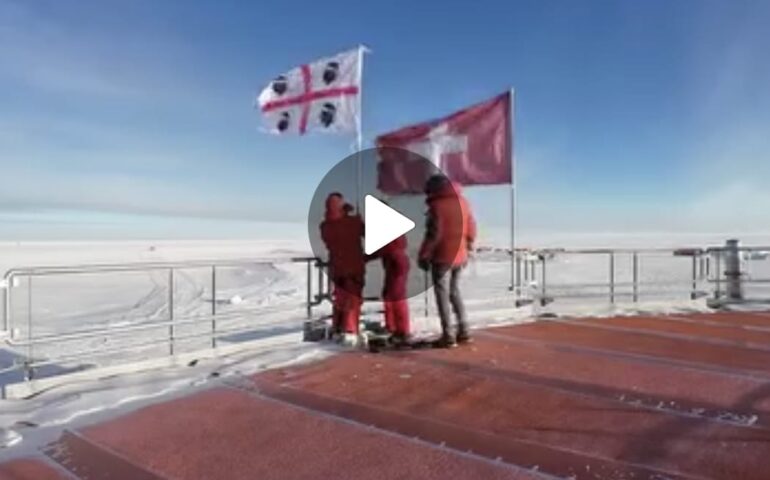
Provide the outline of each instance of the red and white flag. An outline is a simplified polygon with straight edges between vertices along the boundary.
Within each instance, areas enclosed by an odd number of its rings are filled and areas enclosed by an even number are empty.
[[[415,162],[415,155],[429,159],[445,173],[450,179],[463,185],[487,185],[511,183],[513,175],[511,157],[512,139],[511,120],[512,94],[508,92],[492,99],[472,106],[444,118],[409,126],[378,137],[375,144],[379,147],[395,147],[381,149],[378,170],[378,189],[389,194],[422,193],[425,181],[433,172],[426,171],[425,162]]]
[[[356,130],[360,113],[358,97],[360,93],[361,65],[361,47],[299,66],[275,78],[257,97],[257,106],[262,113],[267,128],[270,132],[284,134],[304,134],[311,130],[338,133],[352,132]]]

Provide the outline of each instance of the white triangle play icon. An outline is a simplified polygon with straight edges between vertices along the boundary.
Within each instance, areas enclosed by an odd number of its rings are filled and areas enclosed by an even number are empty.
[[[370,255],[400,236],[410,231],[415,227],[415,223],[411,220],[377,199],[370,195],[365,195],[365,254]]]

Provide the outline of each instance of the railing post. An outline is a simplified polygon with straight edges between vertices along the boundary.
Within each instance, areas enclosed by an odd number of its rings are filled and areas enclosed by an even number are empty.
[[[721,250],[715,250],[714,252],[716,257],[715,260],[715,273],[716,277],[715,278],[716,282],[715,299],[718,300],[721,298]]]
[[[529,266],[529,275],[528,280],[531,284],[531,282],[536,280],[535,264],[535,260],[531,259],[526,262]]]
[[[691,300],[695,300],[697,297],[697,264],[698,260],[695,254],[693,254],[692,259],[692,285]]]
[[[4,329],[7,334],[12,336],[12,329],[10,317],[11,317],[11,305],[12,289],[14,281],[14,276],[12,274],[7,277],[7,284],[3,290],[4,292]]]
[[[27,333],[28,341],[28,352],[27,359],[25,363],[25,376],[27,381],[34,379],[33,357],[34,353],[33,346],[33,316],[32,309],[33,311],[32,294],[32,275],[28,275],[28,314],[27,325],[28,329]]]
[[[636,303],[638,302],[639,294],[639,261],[638,252],[635,251],[633,254],[633,302]]]
[[[307,285],[306,292],[307,299],[306,306],[306,315],[308,319],[312,319],[312,260],[308,259],[307,262],[307,276],[306,281]]]
[[[169,349],[170,355],[174,356],[175,350],[175,345],[174,310],[174,291],[175,287],[174,282],[174,269],[173,267],[169,269],[168,287],[169,293],[168,301],[169,315],[170,326],[169,324]]]
[[[212,348],[216,348],[217,344],[217,327],[216,318],[217,310],[216,306],[217,302],[216,277],[216,265],[212,265],[211,270],[211,278],[212,300],[212,308],[211,312],[212,316],[211,331],[212,332],[211,341]]]
[[[742,274],[741,269],[741,256],[739,239],[731,239],[726,242],[725,259],[725,273],[727,285],[727,294],[729,300],[743,300]]]
[[[613,251],[610,255],[609,269],[610,291],[610,303],[613,304],[615,303],[615,255]]]
[[[322,302],[323,298],[323,281],[324,277],[323,270],[321,266],[317,264],[317,269],[318,277],[317,275],[318,285],[318,293],[316,296],[316,302],[320,304]]]
[[[424,307],[424,317],[428,319],[429,313],[429,298],[427,292],[429,288],[429,279],[428,275],[429,275],[428,271],[423,271],[424,281],[423,295]]]
[[[325,266],[320,267],[323,268],[325,272],[326,278],[326,293],[330,301],[333,302],[333,282],[330,274],[329,273],[329,268],[328,264]]]
[[[541,283],[541,306],[545,306],[547,302],[546,297],[547,293],[546,278],[546,256],[541,254],[541,260],[542,264],[541,271],[542,276]]]
[[[515,278],[516,296],[520,296],[521,292],[521,256],[517,253],[513,253],[515,254],[516,274]]]

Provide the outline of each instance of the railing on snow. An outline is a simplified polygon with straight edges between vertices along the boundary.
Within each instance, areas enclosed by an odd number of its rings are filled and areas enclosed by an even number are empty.
[[[642,297],[648,298],[686,294],[692,300],[709,296],[709,304],[716,306],[731,302],[764,302],[770,298],[770,263],[770,247],[741,247],[729,244],[723,247],[668,249],[561,249],[517,250],[513,261],[514,275],[513,289],[519,306],[534,302],[544,305],[560,300],[606,298],[611,305],[623,300],[638,303]],[[564,281],[564,271],[570,269],[570,259],[593,259],[594,263],[583,271],[573,271],[569,278],[580,278],[578,282]],[[680,263],[676,274],[670,270],[672,259]]]
[[[327,267],[320,259],[305,257],[232,260],[228,261],[200,261],[23,268],[9,269],[4,278],[4,327],[7,345],[24,354],[16,364],[0,369],[0,379],[15,372],[24,374],[20,380],[30,387],[22,392],[35,392],[29,384],[38,381],[38,370],[122,353],[136,348],[163,347],[162,353],[154,352],[158,357],[178,360],[199,357],[202,349],[215,353],[229,351],[220,341],[223,337],[254,332],[254,324],[237,322],[280,310],[302,308],[296,304],[242,309],[230,312],[218,310],[219,273],[225,269],[267,264],[306,264],[306,297],[303,304],[307,318],[314,318],[314,308],[331,298],[332,285],[326,273]],[[514,281],[510,292],[491,299],[511,307],[537,303],[545,305],[558,300],[606,298],[610,304],[622,301],[635,302],[665,294],[694,299],[709,296],[716,304],[725,299],[736,300],[736,280],[742,293],[745,288],[765,288],[770,285],[770,278],[740,265],[767,259],[770,247],[738,247],[734,246],[703,249],[615,249],[569,250],[565,249],[517,250],[513,259]],[[120,326],[101,325],[95,328],[38,335],[33,312],[35,280],[45,277],[116,273],[151,273],[164,276],[166,297],[165,317],[151,315]],[[179,271],[197,269],[207,272],[211,297],[210,311],[205,315],[179,315],[175,310],[175,284]],[[120,342],[115,339],[160,329],[166,332],[156,338],[142,340],[140,345]],[[68,343],[81,347],[67,350],[66,354],[36,356],[41,347]],[[17,317],[13,307],[14,292],[26,288],[26,317]],[[671,278],[671,271],[665,269],[653,274],[656,262],[663,261],[668,269],[673,258],[682,264],[680,278]],[[176,347],[181,343],[195,340],[204,341],[194,353],[194,357],[187,356]],[[92,341],[107,337],[116,345],[111,348],[93,348]],[[577,267],[579,282],[566,282],[563,271]],[[428,315],[428,292],[425,292],[425,314]],[[185,327],[193,327],[194,332],[182,333]],[[133,360],[130,371],[139,369]],[[240,342],[241,347],[249,347],[250,342]],[[597,262],[605,267],[596,269]],[[570,258],[581,259],[576,264]]]
[[[258,329],[246,320],[273,313],[294,312],[303,307],[308,318],[313,317],[313,309],[329,298],[331,287],[326,271],[326,264],[313,257],[279,258],[115,264],[20,268],[11,269],[5,275],[2,282],[4,292],[3,313],[5,343],[20,354],[12,365],[0,368],[0,379],[22,373],[24,382],[32,382],[38,378],[38,371],[119,355],[132,351],[153,351],[149,356],[162,357],[174,357],[184,353],[177,346],[186,342],[198,342],[197,350],[224,351],[235,342],[221,343],[222,338],[252,333]],[[93,328],[38,333],[39,328],[34,315],[36,297],[39,291],[35,288],[42,278],[60,277],[68,280],[73,276],[139,274],[165,278],[165,284],[157,285],[166,296],[165,305],[152,315],[135,315],[127,325],[110,326],[108,321]],[[222,289],[219,282],[220,273],[229,269],[241,269],[261,265],[302,264],[306,265],[306,297],[304,302],[269,306],[261,306],[225,311],[220,307],[227,299],[218,298]],[[181,273],[190,271],[205,272],[208,298],[199,305],[211,304],[208,313],[179,314],[175,306],[177,293],[175,286]],[[15,308],[16,292],[24,295],[25,315],[17,315]],[[37,354],[51,346],[58,346],[57,351],[67,350],[66,354]],[[115,344],[106,348],[94,348],[101,338]],[[130,337],[140,337],[140,342],[132,342]],[[63,349],[62,345],[72,346]]]

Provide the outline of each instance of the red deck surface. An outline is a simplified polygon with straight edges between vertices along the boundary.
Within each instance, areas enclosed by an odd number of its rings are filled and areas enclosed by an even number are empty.
[[[68,480],[73,478],[48,464],[44,460],[34,459],[19,459],[0,465],[0,480]]]
[[[768,479],[770,470],[770,314],[723,314],[705,315],[545,321],[478,332],[475,344],[454,350],[427,350],[378,354],[346,353],[315,364],[271,371],[217,386],[206,392],[145,408],[120,418],[64,435],[44,452],[80,480],[315,479],[397,479],[526,479],[564,477],[579,479]],[[53,479],[68,478],[38,462],[20,461],[0,466],[0,480]]]

